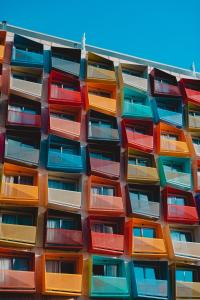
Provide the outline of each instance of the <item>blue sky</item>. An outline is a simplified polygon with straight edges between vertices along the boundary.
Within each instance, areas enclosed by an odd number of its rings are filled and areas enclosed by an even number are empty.
[[[9,0],[1,2],[0,20],[7,20],[9,24],[77,41],[81,41],[82,32],[86,32],[87,43],[91,45],[121,52],[136,56],[186,68],[190,68],[193,60],[195,61],[196,69],[200,72],[200,24],[199,20],[200,12],[200,0],[101,0],[61,0],[57,1],[37,0],[24,1]]]

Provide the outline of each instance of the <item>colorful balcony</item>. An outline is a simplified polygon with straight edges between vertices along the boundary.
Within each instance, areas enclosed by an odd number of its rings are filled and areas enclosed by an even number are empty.
[[[194,79],[190,79],[182,78],[180,81],[181,86],[184,97],[185,104],[186,103],[190,102],[197,105],[199,105],[200,103],[200,80]]]
[[[170,258],[173,259],[185,261],[193,261],[195,262],[200,260],[200,243],[199,226],[197,225],[182,225],[174,224],[172,225],[166,225],[165,232],[165,236],[168,248]]]
[[[84,168],[84,163],[82,155],[82,150],[79,142],[65,139],[52,135],[50,135],[48,141],[47,162],[47,169],[49,170],[56,171],[60,171],[68,173],[79,173],[83,172]]]
[[[53,210],[48,210],[46,217],[46,221],[45,224],[46,228],[45,233],[45,248],[56,249],[66,249],[77,250],[83,247],[82,225],[81,224],[81,215],[72,213]]]
[[[51,64],[53,69],[56,69],[73,75],[78,77],[80,73],[80,65],[81,55],[81,51],[80,49],[64,48],[56,47],[52,47],[51,50],[52,57],[51,58]]]
[[[144,218],[159,219],[160,217],[160,187],[156,185],[142,185],[132,184],[126,186],[126,192],[127,206],[128,216],[132,217],[133,216]]]
[[[133,88],[137,90],[138,92],[143,93],[147,93],[147,80],[148,70],[147,66],[142,65],[126,64],[120,64],[119,71],[119,78],[121,86],[125,85]]]
[[[198,160],[200,157],[200,134],[197,130],[197,132],[191,132],[187,134],[188,148],[189,146],[190,152],[192,157],[196,157]]]
[[[159,123],[156,128],[156,141],[157,153],[160,155],[172,156],[181,157],[189,157],[191,156],[188,145],[187,144],[186,137],[183,131],[179,129],[164,123]]]
[[[192,169],[193,178],[194,182],[194,189],[196,192],[200,192],[200,161],[199,159],[197,160],[193,160]]]
[[[124,119],[122,122],[122,135],[124,139],[124,146],[147,152],[152,152],[153,150],[154,143],[153,138],[154,140],[153,122],[145,120],[130,120]]]
[[[130,255],[137,257],[144,257],[155,258],[166,257],[167,255],[167,251],[165,246],[164,237],[161,225],[162,224],[156,223],[153,221],[142,219],[138,219],[134,218],[129,221],[127,225],[128,231],[129,247],[129,251]]]
[[[6,207],[0,209],[1,222],[0,220],[0,242],[2,245],[18,247],[35,247],[36,238],[37,218],[37,209],[24,207],[22,208],[14,207],[10,207],[4,208]]]
[[[117,122],[116,118],[111,117],[111,116],[100,113],[93,111],[89,111],[88,116],[87,138],[89,142],[98,142],[103,141],[104,143],[107,142],[119,143],[120,140],[119,135]]]
[[[81,254],[47,253],[42,256],[43,268],[42,273],[43,281],[43,285],[42,292],[44,295],[67,296],[80,296],[82,293],[82,286],[83,264],[83,257]]]
[[[95,253],[115,255],[119,255],[123,254],[124,250],[124,218],[116,218],[106,217],[90,216],[87,220],[87,224],[89,231],[89,252]]]
[[[109,298],[125,298],[130,297],[130,289],[128,277],[128,272],[127,265],[124,260],[116,258],[110,258],[102,256],[98,256],[94,255],[91,259],[89,263],[89,281],[90,285],[89,292],[90,297]]]
[[[108,179],[94,176],[91,176],[89,180],[89,185],[88,183],[89,188],[88,195],[88,212],[94,215],[95,214],[114,216],[119,216],[124,215],[124,206],[122,196],[120,183],[113,180]]]
[[[112,83],[116,81],[114,65],[113,61],[110,60],[102,57],[90,52],[91,53],[88,53],[87,75],[87,81],[100,82],[110,82]]]
[[[186,115],[187,129],[190,131],[199,132],[200,128],[200,107],[196,105],[190,104],[192,103],[188,103],[186,107],[187,107],[186,111]]]
[[[85,91],[85,99],[86,109],[88,110],[92,110],[105,114],[113,116],[116,116],[117,109],[116,92],[116,85],[114,84],[104,83],[100,83],[88,82]]]
[[[127,178],[128,182],[139,183],[155,183],[159,182],[159,177],[157,172],[156,165],[153,155],[148,154],[143,152],[137,151],[130,148],[128,148],[128,153],[127,166],[128,164],[127,171]]]
[[[49,174],[48,179],[46,182],[46,186],[48,190],[48,197],[47,201],[48,207],[55,209],[78,211],[81,207],[81,179],[80,175],[76,174],[70,174],[70,176],[65,176],[67,175],[60,174],[60,177],[55,177],[55,172],[53,175]]]
[[[155,98],[151,100],[152,109],[154,114],[154,119],[156,123],[161,122],[165,122],[178,127],[183,127],[183,115],[182,102],[180,99],[172,98]]]
[[[50,134],[54,134],[61,137],[70,139],[75,140],[80,140],[81,126],[81,111],[74,111],[72,108],[70,111],[69,107],[57,105],[49,105],[49,132]]]
[[[145,120],[143,119],[151,120],[153,117],[152,110],[150,105],[149,98],[144,94],[140,93],[133,89],[129,87],[124,87],[122,93],[121,100],[122,98],[121,110],[122,108],[122,116],[123,118],[132,119],[132,118],[136,119],[140,119]]]
[[[14,65],[28,67],[42,68],[43,66],[43,45],[30,39],[24,37],[19,35],[15,34],[14,38],[14,42],[12,52],[11,64]]]
[[[2,63],[4,59],[5,48],[6,42],[6,31],[0,31],[0,63]]]
[[[192,193],[183,191],[176,189],[168,187],[166,187],[163,191],[162,195],[164,208],[164,215],[165,219],[168,223],[172,222],[173,223],[194,224],[199,222],[199,220],[197,208]]]
[[[37,128],[40,128],[41,124],[41,106],[39,102],[37,102],[13,95],[11,95],[9,101],[7,119],[7,126],[13,126]]]
[[[80,82],[76,77],[72,77],[71,75],[53,70],[52,70],[50,74],[49,81],[49,93],[48,100],[50,104],[66,105],[72,107],[81,107],[82,105],[81,93],[80,88]]]
[[[161,184],[163,187],[167,185],[178,189],[189,190],[192,188],[191,167],[191,162],[189,158],[179,158],[175,157],[161,156],[158,160],[159,171],[160,175]]]
[[[132,288],[134,299],[142,299],[140,300],[149,299],[155,299],[166,300],[170,299],[169,292],[169,280],[168,263],[165,261],[136,261],[133,263],[131,263],[132,267]]]
[[[40,101],[42,93],[42,69],[31,68],[23,67],[13,66],[11,71],[10,86],[10,92],[13,94],[30,99]]]
[[[181,94],[178,83],[176,77],[168,73],[155,68],[154,68],[151,73],[150,75],[151,85],[151,92],[153,96],[162,97],[179,97],[182,95]]]
[[[99,145],[98,146],[94,145],[90,145],[89,147],[88,145],[89,153],[89,162],[90,168],[89,173],[93,175],[106,177],[108,178],[115,179],[119,178],[120,174],[120,150],[118,146],[113,147],[109,145],[109,150],[106,149],[108,149],[104,144],[103,146]]]
[[[1,185],[0,203],[8,205],[12,204],[13,205],[17,205],[34,206],[38,205],[39,198],[38,191],[38,178],[37,171],[33,169],[25,167],[5,163],[3,169],[3,175]]]
[[[9,162],[16,163],[24,164],[30,166],[36,167],[37,166],[39,162],[40,142],[40,132],[36,132],[32,131],[33,132],[21,131],[22,130],[16,131],[15,129],[14,129],[7,130],[6,138],[5,151],[5,160]]]
[[[1,276],[0,285],[0,292],[5,293],[6,297],[11,293],[14,295],[19,294],[31,294],[35,293],[36,289],[35,282],[35,268],[34,270],[35,259],[34,254],[29,252],[19,251],[4,248],[0,248],[1,264],[2,268],[0,271]]]

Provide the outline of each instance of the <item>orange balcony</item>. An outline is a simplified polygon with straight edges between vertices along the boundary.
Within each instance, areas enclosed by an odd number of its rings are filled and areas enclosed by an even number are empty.
[[[167,252],[164,240],[164,237],[162,229],[161,224],[148,220],[134,218],[134,219],[130,220],[127,225],[128,231],[129,237],[128,235],[129,243],[129,251],[130,255],[141,257],[150,257],[154,258],[159,257],[165,257],[167,256]]]
[[[6,31],[0,31],[0,62],[3,62],[4,58],[5,47],[6,41]]]
[[[83,263],[83,257],[81,254],[47,253],[42,256],[43,267],[42,271],[43,283],[42,293],[46,295],[65,296],[80,296],[82,293],[82,285]]]
[[[200,103],[200,80],[198,79],[190,79],[182,78],[180,81],[181,86],[184,98],[185,103],[191,102],[191,103],[199,105]]]
[[[0,203],[9,204],[26,205],[31,206],[38,205],[39,198],[38,191],[38,176],[36,170],[25,167],[5,163],[3,169],[3,175],[1,184]]]
[[[124,214],[124,206],[121,191],[120,183],[109,179],[94,176],[90,176],[89,182],[88,187],[89,187],[88,196],[89,201],[88,202],[88,209],[89,213],[93,214],[108,215],[114,215],[119,216]]]
[[[184,132],[181,130],[172,126],[168,125],[164,123],[159,123],[156,128],[156,142],[157,152],[159,155],[174,156],[185,157],[189,157],[191,156]]]

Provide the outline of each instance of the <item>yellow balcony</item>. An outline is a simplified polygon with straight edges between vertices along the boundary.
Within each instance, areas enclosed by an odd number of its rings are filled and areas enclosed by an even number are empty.
[[[65,190],[50,188],[48,190],[48,203],[49,207],[56,208],[62,208],[66,209],[67,208],[71,210],[76,210],[80,209],[81,205],[81,192]]]
[[[158,170],[154,167],[149,167],[136,165],[128,164],[128,181],[131,182],[142,182],[146,183],[150,182],[154,183],[159,181],[159,177],[157,171]]]
[[[89,107],[89,108],[99,112],[115,116],[116,114],[116,99],[112,98],[105,97],[92,94],[93,93],[88,93]]]
[[[184,299],[189,299],[187,300],[196,299],[200,299],[200,282],[191,282],[177,281],[176,284],[176,300],[177,298]]]
[[[161,238],[154,238],[138,237],[134,236],[136,237],[133,237],[132,245],[133,253],[131,254],[135,255],[133,254],[144,256],[147,254],[151,254],[153,256],[162,256],[162,257],[167,255],[166,250],[165,244],[163,239]]]
[[[175,241],[174,241],[172,239],[173,251],[175,256],[179,258],[185,259],[189,259],[199,260],[200,258],[200,243],[196,242]]]
[[[0,62],[2,62],[4,57],[5,47],[4,45],[0,45]]]
[[[104,81],[108,82],[109,81],[116,81],[115,75],[115,71],[102,68],[99,68],[94,66],[88,65],[87,72],[87,80],[90,81],[88,80]]]
[[[170,140],[166,138],[161,137],[160,146],[160,154],[165,155],[190,156],[190,152],[188,147],[186,143],[187,142],[180,141]]]

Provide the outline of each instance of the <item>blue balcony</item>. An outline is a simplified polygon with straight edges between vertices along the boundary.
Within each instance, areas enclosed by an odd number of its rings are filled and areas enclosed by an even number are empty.
[[[83,161],[82,150],[79,142],[69,140],[60,138],[53,135],[49,137],[48,143],[47,164],[47,169],[55,171],[59,171],[71,173],[79,173],[83,172],[84,166],[83,168],[84,163]]]

